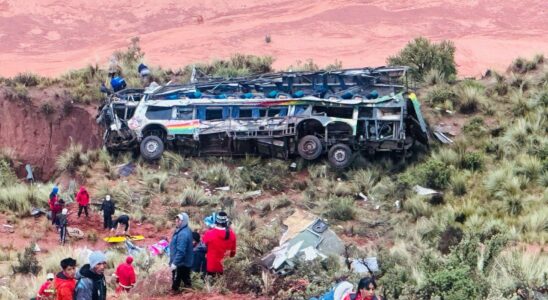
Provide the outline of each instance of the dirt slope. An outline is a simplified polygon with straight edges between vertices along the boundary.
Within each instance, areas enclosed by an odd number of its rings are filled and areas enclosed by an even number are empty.
[[[0,146],[14,149],[18,159],[23,164],[17,168],[18,175],[25,177],[24,164],[28,163],[32,165],[36,179],[49,180],[54,171],[56,157],[70,145],[71,140],[82,145],[84,149],[95,148],[101,146],[101,132],[95,122],[95,115],[92,108],[85,108],[73,105],[67,113],[63,111],[63,100],[57,99],[53,90],[43,91],[37,91],[31,95],[33,102],[13,101],[5,99],[0,89]],[[40,102],[49,100],[54,108],[54,113],[48,116],[44,114]]]
[[[67,0],[0,0],[0,75],[6,76],[25,71],[31,71],[46,75],[56,75],[89,63],[105,63],[113,50],[125,47],[130,37],[139,35],[150,63],[174,67],[197,61],[227,56],[236,52],[274,55],[277,59],[275,67],[284,68],[298,60],[312,58],[323,66],[339,58],[346,67],[383,64],[386,57],[397,52],[410,39],[422,35],[434,40],[451,39],[457,44],[457,61],[461,75],[479,75],[488,67],[504,68],[514,57],[548,51],[548,21],[546,0],[510,1],[484,0],[455,1],[421,0],[386,1],[330,0],[308,2],[285,0],[248,1],[244,0],[219,1],[163,0],[154,1],[134,0],[107,1]],[[264,37],[271,34],[272,42],[267,44]]]

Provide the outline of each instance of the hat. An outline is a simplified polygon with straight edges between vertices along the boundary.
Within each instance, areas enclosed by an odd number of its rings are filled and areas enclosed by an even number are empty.
[[[48,273],[46,277],[48,279],[46,280],[54,279],[54,277],[55,277],[53,273]]]
[[[215,223],[220,225],[224,225],[228,223],[228,215],[226,214],[227,213],[222,211],[217,214],[215,219]]]
[[[104,262],[106,262],[106,258],[105,254],[101,251],[95,251],[90,254],[89,259],[90,268],[92,269],[98,264]]]
[[[181,226],[183,227],[187,225],[188,225],[189,220],[189,216],[185,213],[183,212],[179,214],[178,213],[177,218],[181,220]]]
[[[111,197],[110,195],[106,195],[105,198],[105,200],[110,201]]]
[[[133,257],[132,256],[128,256],[126,259],[126,263],[128,264],[132,264],[133,260]]]
[[[62,214],[65,215],[68,213],[68,209],[67,208],[63,208],[62,210]]]
[[[59,190],[59,188],[56,184],[52,189],[52,193],[55,194],[57,194]]]

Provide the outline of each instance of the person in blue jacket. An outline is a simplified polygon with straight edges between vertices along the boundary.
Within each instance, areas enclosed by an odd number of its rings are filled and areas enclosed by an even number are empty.
[[[190,219],[186,213],[180,213],[176,218],[176,228],[171,240],[170,247],[170,257],[169,264],[172,271],[172,293],[178,293],[182,281],[185,288],[192,288],[191,277],[191,272],[193,264],[193,241],[192,232],[188,224]]]

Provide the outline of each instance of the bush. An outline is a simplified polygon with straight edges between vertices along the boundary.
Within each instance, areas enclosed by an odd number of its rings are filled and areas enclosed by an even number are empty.
[[[186,187],[181,194],[179,198],[180,200],[181,198],[181,205],[186,206],[186,205],[197,206],[201,206],[209,204],[209,200],[207,195],[205,194],[203,189],[201,187],[197,186],[189,186],[191,187]]]
[[[446,78],[444,74],[438,70],[436,69],[430,69],[426,74],[424,78],[425,85],[426,84],[431,86],[434,85],[446,83]]]
[[[423,37],[419,37],[410,42],[395,56],[389,57],[387,61],[388,65],[400,65],[409,66],[410,68],[409,72],[413,79],[417,81],[422,81],[426,74],[433,69],[437,69],[446,79],[456,74],[456,67],[454,59],[455,49],[453,42],[445,40],[439,43],[432,43],[427,39]]]
[[[200,64],[196,65],[196,69],[206,75],[221,77],[234,77],[245,76],[253,74],[259,74],[273,72],[272,65],[274,59],[269,56],[259,56],[240,54],[238,53],[233,55],[227,60],[216,60],[208,64]]]
[[[461,113],[471,113],[475,112],[481,108],[486,107],[487,101],[484,94],[483,89],[475,86],[467,85],[462,85],[456,90],[457,100],[457,107]]]
[[[478,170],[482,170],[484,165],[484,156],[483,152],[477,151],[472,152],[468,151],[464,151],[466,152],[461,153],[460,166],[461,168],[471,170],[473,171]]]
[[[344,197],[345,198],[339,197],[333,197],[328,200],[328,207],[326,208],[325,215],[328,218],[334,219],[342,221],[346,221],[354,219],[356,213],[354,200],[352,198]]]
[[[249,160],[244,161],[244,167],[239,171],[241,181],[244,187],[249,190],[264,189],[278,190],[279,191],[283,189],[284,185],[283,179],[287,177],[288,169],[284,162],[272,161],[266,163],[260,159],[256,160]]]
[[[453,90],[452,87],[446,84],[440,84],[436,85],[429,90],[426,96],[426,100],[434,106],[443,106],[446,108],[450,108],[446,106],[450,106],[453,107],[457,99],[457,96]]]
[[[483,117],[479,116],[473,116],[475,117],[471,118],[469,122],[463,126],[463,131],[467,134],[475,138],[477,138],[485,136],[488,132],[488,130],[484,122],[484,121]]]
[[[82,152],[82,145],[76,144],[71,143],[69,147],[57,158],[56,162],[57,170],[62,171],[74,172],[85,162],[85,157]]]
[[[26,87],[33,87],[39,85],[41,79],[38,75],[31,73],[26,72],[28,73],[20,73],[13,77],[13,81],[17,84],[20,84]]]
[[[51,185],[34,186],[30,186],[23,184],[14,184],[0,188],[0,211],[5,212],[12,212],[19,216],[26,216],[30,215],[31,209],[34,207],[45,207],[47,204],[48,195],[51,190]]]
[[[0,187],[13,185],[17,180],[17,178],[10,165],[8,161],[3,159],[0,159]]]
[[[223,164],[218,163],[209,166],[198,175],[200,179],[205,181],[215,187],[230,186],[234,182],[229,168]]]
[[[31,243],[31,245],[25,248],[23,253],[17,253],[18,262],[18,266],[12,266],[14,273],[29,274],[37,275],[40,272],[41,268],[35,254],[34,250],[36,245],[35,243]]]
[[[452,172],[450,168],[442,162],[436,159],[430,159],[417,167],[417,174],[419,179],[421,183],[431,188],[436,189],[443,189],[449,185],[451,178]]]

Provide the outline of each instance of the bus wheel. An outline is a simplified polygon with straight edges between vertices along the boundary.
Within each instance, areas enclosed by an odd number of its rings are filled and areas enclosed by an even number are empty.
[[[348,145],[340,143],[333,145],[330,149],[328,153],[328,159],[331,166],[335,168],[342,169],[347,167],[351,164],[352,160],[352,151]]]
[[[140,149],[141,155],[144,159],[149,160],[156,160],[160,158],[164,150],[164,143],[161,138],[157,136],[152,135],[146,137],[141,141],[140,145]]]
[[[298,152],[301,157],[307,160],[313,160],[317,158],[321,155],[322,151],[322,146],[321,142],[319,138],[313,135],[307,135],[300,139],[298,146]]]

